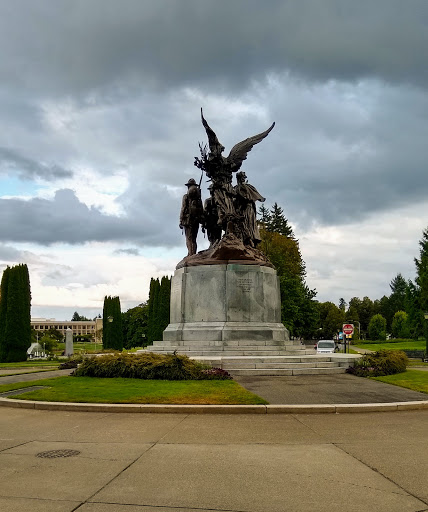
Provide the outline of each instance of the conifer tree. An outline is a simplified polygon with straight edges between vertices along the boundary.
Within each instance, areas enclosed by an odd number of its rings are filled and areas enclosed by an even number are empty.
[[[103,348],[118,350],[123,350],[122,316],[119,297],[106,296],[104,300],[103,315]]]
[[[420,259],[415,258],[415,262],[417,273],[416,280],[415,280],[418,287],[420,317],[423,323],[426,342],[426,351],[428,355],[428,320],[422,320],[424,312],[428,312],[428,227],[423,232],[422,238],[419,242],[420,250]]]
[[[286,237],[292,238],[294,236],[292,228],[288,225],[288,221],[285,217],[282,208],[275,202],[270,211],[270,220],[268,223],[268,229],[269,231],[278,233]]]
[[[171,280],[168,276],[163,276],[160,283],[159,308],[159,315],[158,338],[160,340],[162,340],[163,332],[169,324],[170,318],[170,302],[171,284]]]
[[[160,284],[159,279],[154,279],[152,278],[150,283],[149,298],[148,303],[149,307],[148,330],[148,339],[149,343],[153,343],[153,341],[159,340],[159,328],[158,328],[160,320],[159,311],[159,304]]]
[[[4,271],[0,291],[0,361],[5,362],[14,362],[25,361],[27,358],[27,350],[31,343],[31,297],[28,267],[24,263],[10,268],[9,267]]]
[[[315,290],[310,290],[305,283],[306,268],[299,249],[299,243],[295,238],[292,230],[284,216],[281,208],[275,203],[268,215],[265,209],[259,211],[266,222],[259,221],[261,241],[259,248],[269,259],[276,269],[280,282],[281,304],[281,313],[282,321],[289,330],[291,335],[302,337],[311,336],[319,318],[318,306],[314,298],[316,294]]]

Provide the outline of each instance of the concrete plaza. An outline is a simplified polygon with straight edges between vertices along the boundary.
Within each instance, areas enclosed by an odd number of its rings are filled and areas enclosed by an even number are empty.
[[[237,512],[330,511],[416,512],[428,510],[428,444],[427,440],[428,410],[375,413],[272,415],[249,414],[240,415],[94,413],[33,410],[3,407],[0,411],[0,510],[10,512],[185,512],[232,511]],[[57,450],[72,450],[79,453],[69,457],[42,458],[37,454],[62,454]]]

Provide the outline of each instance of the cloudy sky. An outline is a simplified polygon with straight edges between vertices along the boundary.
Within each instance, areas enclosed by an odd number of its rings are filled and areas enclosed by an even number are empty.
[[[32,315],[68,319],[75,310],[92,317],[101,312],[104,295],[120,295],[123,311],[147,299],[150,278],[173,274],[176,263],[186,254],[184,238],[178,227],[178,214],[187,179],[198,176],[192,162],[206,136],[200,121],[200,106],[227,151],[236,143],[277,123],[267,139],[253,149],[243,167],[250,181],[267,198],[266,205],[280,204],[293,227],[307,266],[307,284],[317,290],[319,301],[368,295],[372,300],[389,293],[389,282],[399,272],[413,280],[419,240],[428,223],[428,3],[424,0],[322,0],[233,0],[221,2],[199,0],[0,0],[0,269],[23,261],[29,265],[32,290]],[[207,243],[199,236],[200,247]]]

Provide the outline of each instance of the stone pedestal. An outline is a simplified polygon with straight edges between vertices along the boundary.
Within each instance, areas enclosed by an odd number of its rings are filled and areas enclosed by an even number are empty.
[[[279,280],[275,270],[266,266],[238,264],[218,264],[186,267],[176,270],[171,282],[171,322],[163,334],[163,341],[170,345],[179,346],[197,342],[202,345],[236,346],[238,341],[249,341],[263,345],[284,345],[289,339],[288,331],[281,322],[281,310]]]
[[[67,356],[71,356],[74,354],[73,339],[73,335],[72,331],[69,327],[66,331],[65,350],[65,355]]]

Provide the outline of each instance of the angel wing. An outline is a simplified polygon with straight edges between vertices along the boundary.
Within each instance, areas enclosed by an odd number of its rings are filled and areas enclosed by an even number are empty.
[[[202,123],[206,131],[209,143],[210,151],[212,152],[218,150],[220,147],[220,153],[225,149],[219,141],[215,133],[208,124],[203,115],[203,111],[201,107],[201,115]]]
[[[252,149],[254,145],[260,142],[268,135],[275,125],[275,122],[265,131],[257,135],[248,138],[236,144],[231,150],[227,158],[227,162],[232,166],[234,172],[238,171],[242,164],[242,163],[247,157],[248,152]]]

